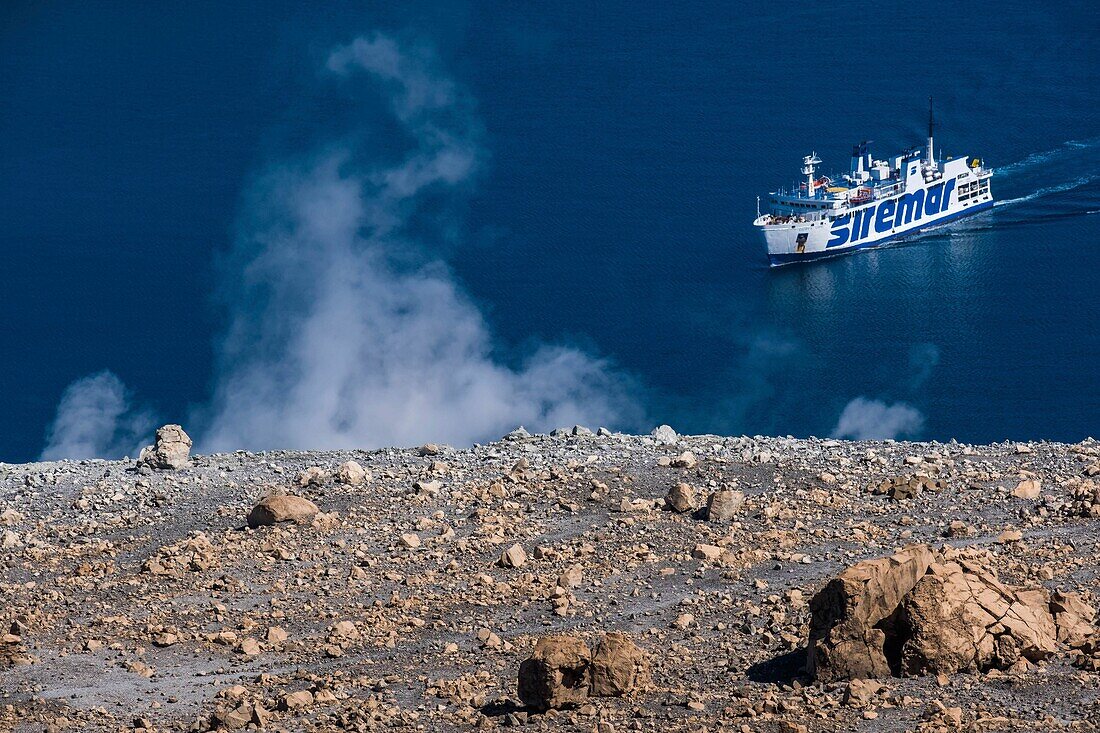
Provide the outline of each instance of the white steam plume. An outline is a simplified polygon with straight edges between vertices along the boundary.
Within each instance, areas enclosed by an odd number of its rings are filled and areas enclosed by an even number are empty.
[[[568,346],[542,346],[513,366],[494,355],[492,337],[479,311],[467,298],[444,263],[431,260],[423,239],[443,236],[457,228],[452,217],[439,213],[440,200],[454,199],[471,182],[483,157],[477,122],[461,89],[439,72],[433,54],[378,34],[336,49],[328,58],[328,71],[348,84],[367,76],[383,92],[408,148],[396,163],[377,152],[349,143],[333,146],[308,159],[275,167],[253,185],[231,257],[235,287],[229,297],[232,322],[221,348],[217,385],[200,442],[202,450],[370,447],[414,444],[429,440],[463,444],[496,437],[521,423],[537,431],[574,423],[631,426],[641,415],[628,394],[629,382],[606,363]]]
[[[888,404],[882,401],[861,397],[857,397],[849,402],[844,408],[832,433],[832,437],[860,440],[891,439],[903,437],[915,437],[923,427],[924,419],[920,411],[905,403]]]
[[[918,343],[911,346],[909,352],[909,362],[910,376],[909,385],[910,389],[917,390],[927,382],[940,360],[940,349],[933,343]]]
[[[115,458],[134,453],[153,425],[153,417],[149,413],[132,407],[129,394],[120,379],[111,372],[105,370],[74,381],[65,389],[48,432],[46,445],[41,453],[40,460],[103,458]]]

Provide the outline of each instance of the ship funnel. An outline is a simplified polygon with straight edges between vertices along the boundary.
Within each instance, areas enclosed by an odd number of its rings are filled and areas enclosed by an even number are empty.
[[[861,178],[860,174],[869,170],[871,162],[869,148],[870,141],[863,141],[858,144],[853,146],[850,170],[854,177]]]

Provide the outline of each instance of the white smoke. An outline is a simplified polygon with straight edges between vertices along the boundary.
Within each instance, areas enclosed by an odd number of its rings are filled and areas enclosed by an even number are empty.
[[[430,440],[461,444],[495,438],[521,423],[536,431],[575,423],[629,426],[640,414],[628,394],[628,381],[603,361],[567,346],[542,346],[513,366],[497,355],[484,319],[459,286],[445,264],[430,257],[429,237],[444,238],[457,228],[453,218],[439,214],[439,200],[459,197],[472,181],[484,156],[470,102],[459,87],[439,71],[434,55],[420,47],[409,48],[377,33],[335,50],[328,59],[328,71],[350,85],[365,76],[383,95],[408,147],[396,163],[372,149],[344,141],[305,160],[276,166],[254,184],[231,259],[238,267],[229,276],[238,284],[229,299],[232,321],[222,347],[217,385],[200,443],[204,451],[249,448],[332,448],[414,444]]]
[[[916,390],[923,386],[931,376],[940,359],[940,349],[933,343],[918,343],[911,346],[909,352],[909,363],[910,375],[909,386],[911,390]]]
[[[924,418],[920,411],[910,405],[900,402],[892,404],[863,397],[857,397],[849,402],[844,408],[832,433],[833,438],[849,438],[857,440],[892,439],[903,437],[915,437],[924,426]]]
[[[147,438],[153,424],[153,415],[131,406],[130,396],[120,379],[111,372],[106,370],[71,382],[62,395],[54,419],[48,431],[46,445],[41,453],[40,460],[103,458],[115,458],[136,452],[143,438]]]

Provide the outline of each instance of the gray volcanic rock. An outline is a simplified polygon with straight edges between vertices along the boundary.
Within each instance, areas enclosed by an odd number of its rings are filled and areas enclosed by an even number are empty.
[[[313,502],[301,497],[290,495],[277,495],[264,498],[252,509],[247,518],[248,526],[254,528],[284,522],[302,523],[311,521],[319,513],[319,509]]]
[[[654,429],[651,433],[652,438],[660,445],[674,445],[678,442],[679,437],[675,430],[668,425],[662,424]]]
[[[647,654],[633,642],[629,635],[619,632],[610,632],[601,639],[591,663],[591,694],[595,696],[618,696],[642,691],[650,684],[650,666]]]
[[[344,484],[351,486],[359,486],[371,478],[370,474],[355,460],[348,460],[341,464],[337,470],[336,475],[336,480]]]
[[[1095,611],[1073,594],[1057,594],[1055,603],[1044,588],[1017,588],[1002,584],[993,572],[962,551],[948,549],[937,552],[925,545],[913,545],[889,557],[860,562],[840,574],[812,599],[808,666],[815,678],[822,681],[882,677],[898,674],[908,676],[1015,668],[1023,661],[1042,662],[1058,652],[1059,640],[1080,646],[1095,629],[1090,623]],[[1055,614],[1062,618],[1056,625]]]
[[[536,710],[546,710],[582,704],[588,696],[591,679],[591,653],[583,640],[574,636],[562,635],[541,638],[537,643],[531,657],[524,661],[519,668],[518,695],[525,704]]]
[[[680,482],[676,484],[669,492],[665,500],[667,505],[673,510],[682,513],[694,511],[697,507],[697,501],[695,489],[688,484]]]
[[[886,634],[878,625],[895,613],[905,597],[925,574],[933,561],[933,555],[929,547],[917,544],[888,557],[864,561],[847,569],[827,584],[810,602],[811,617],[808,651],[808,669],[816,679],[824,681],[888,676],[892,673],[885,652]]]
[[[179,424],[170,424],[158,428],[155,435],[155,444],[142,449],[138,459],[138,464],[143,464],[155,469],[174,470],[190,467],[190,451],[193,444],[191,439]]]
[[[197,456],[185,470],[157,470],[131,462],[63,461],[0,467],[0,731],[118,731],[308,730],[320,733],[379,730],[734,731],[941,731],[1088,730],[1100,707],[1100,636],[1097,626],[1100,442],[963,445],[682,434],[669,445],[653,437],[566,430],[553,437],[518,431],[506,440],[466,448],[428,442],[407,449],[237,452]],[[821,675],[837,681],[816,683],[804,668],[809,637]],[[579,641],[550,647],[539,640],[563,635]],[[875,683],[850,682],[853,674],[881,674]],[[241,527],[255,508],[259,531]],[[516,686],[522,664],[524,698]]]
[[[743,492],[732,490],[719,490],[709,496],[707,506],[707,519],[713,522],[730,522],[745,503],[745,496]]]

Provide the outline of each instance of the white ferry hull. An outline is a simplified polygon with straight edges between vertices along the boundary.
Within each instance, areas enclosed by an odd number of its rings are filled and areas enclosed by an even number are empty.
[[[899,156],[892,167],[881,161],[875,163],[881,184],[858,189],[830,188],[824,194],[816,192],[812,164],[820,161],[814,155],[805,159],[809,181],[802,186],[810,192],[808,196],[777,195],[772,213],[758,216],[754,224],[763,235],[770,266],[777,266],[817,260],[880,246],[892,240],[966,216],[990,209],[994,203],[990,185],[992,172],[964,157],[934,164],[912,157]],[[862,171],[859,157],[854,156],[854,172]],[[853,195],[857,191],[863,200]]]
[[[774,267],[801,262],[808,262],[843,255],[851,252],[875,248],[904,236],[992,208],[994,203],[991,196],[984,202],[965,205],[934,218],[924,219],[906,226],[891,228],[888,232],[871,234],[867,238],[839,245],[829,246],[832,231],[825,226],[785,225],[765,228],[764,233],[770,266]],[[798,235],[806,232],[807,236],[804,243],[798,242]],[[875,209],[873,205],[865,208]]]

